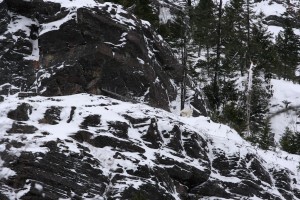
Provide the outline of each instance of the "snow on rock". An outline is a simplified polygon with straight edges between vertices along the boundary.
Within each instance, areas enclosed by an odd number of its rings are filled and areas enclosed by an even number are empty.
[[[150,23],[139,19],[119,5],[114,3],[91,0],[84,1],[80,0],[71,0],[21,1],[7,0],[0,9],[3,16],[3,23],[8,25],[0,29],[0,41],[2,45],[0,49],[0,65],[4,67],[0,71],[0,84],[10,83],[23,91],[29,91],[33,90],[40,94],[49,96],[56,95],[66,95],[83,92],[99,94],[106,90],[105,96],[109,94],[134,101],[141,99],[153,106],[169,110],[169,101],[173,101],[177,95],[177,91],[170,81],[171,77],[178,85],[183,68],[176,59],[169,46],[151,27]],[[153,85],[157,76],[166,78],[160,85]]]
[[[34,195],[40,198],[61,199],[73,198],[96,199],[109,197],[113,199],[130,199],[139,194],[147,199],[181,199],[201,197],[201,199],[243,199],[251,196],[255,199],[283,199],[283,195],[290,195],[293,199],[297,199],[300,188],[300,179],[298,175],[299,156],[291,155],[281,151],[264,151],[251,145],[240,137],[235,131],[224,125],[212,122],[208,117],[181,117],[159,109],[152,108],[146,105],[126,103],[102,96],[82,94],[68,96],[56,97],[34,97],[19,99],[16,95],[5,97],[4,102],[0,103],[0,193],[10,199],[30,198]],[[8,112],[17,108],[24,103],[30,105],[30,112],[26,111],[29,120],[19,121],[7,117]],[[25,132],[29,127],[35,127],[34,132]]]

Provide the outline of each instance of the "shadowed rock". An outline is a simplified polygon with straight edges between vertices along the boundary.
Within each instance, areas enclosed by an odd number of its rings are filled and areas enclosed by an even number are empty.
[[[17,107],[16,110],[9,111],[7,115],[8,118],[19,121],[27,121],[29,118],[29,113],[30,115],[32,111],[32,107],[29,104],[25,103],[23,103]]]
[[[61,121],[60,117],[61,111],[62,108],[60,107],[51,106],[53,107],[48,108],[45,113],[44,116],[44,118],[39,120],[39,123],[54,125],[58,124],[60,120]]]
[[[90,115],[86,117],[85,117],[83,122],[82,122],[80,127],[82,128],[86,128],[85,129],[89,126],[93,127],[97,127],[99,126],[101,122],[100,117],[102,116],[98,115]]]
[[[36,127],[19,122],[14,122],[11,129],[10,129],[5,132],[10,133],[16,133],[31,134],[35,133],[35,131],[39,130]]]

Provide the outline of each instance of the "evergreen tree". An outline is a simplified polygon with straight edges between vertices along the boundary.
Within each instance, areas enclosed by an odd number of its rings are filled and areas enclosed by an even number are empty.
[[[215,13],[215,6],[212,0],[200,0],[198,5],[192,10],[191,15],[191,26],[193,39],[198,47],[198,57],[204,49],[206,59],[202,61],[199,67],[203,70],[204,69],[211,79],[214,74],[214,64],[215,60],[213,58],[214,56],[212,52],[212,48],[216,46],[217,42],[216,37],[216,28],[217,24]]]
[[[251,106],[250,121],[250,125],[251,135],[258,138],[262,136],[260,135],[263,134],[266,124],[267,114],[269,110],[269,105],[270,99],[272,95],[270,95],[266,87],[267,84],[264,81],[263,77],[254,77],[253,80],[252,92],[251,99]]]
[[[264,16],[261,12],[257,17],[257,22],[252,26],[250,42],[250,47],[249,49],[251,57],[250,59],[255,63],[256,67],[256,72],[260,72],[262,71],[266,73],[269,73],[274,70],[276,63],[275,59],[276,55],[273,43],[272,42],[272,36],[270,32],[268,32],[267,28],[263,23]]]
[[[159,23],[159,19],[158,17],[151,6],[151,4],[150,0],[135,0],[136,8],[135,6],[134,12],[138,17],[142,19],[150,22],[152,26],[157,27],[158,27]]]
[[[214,11],[214,4],[212,0],[200,0],[199,4],[196,6],[192,13],[192,17],[191,17],[193,25],[194,39],[199,46],[199,49],[206,48],[204,49],[208,49],[210,48],[216,44],[215,38],[216,32],[216,21]]]
[[[295,76],[295,71],[299,61],[299,39],[297,35],[294,32],[292,28],[290,19],[288,18],[287,13],[285,13],[284,30],[280,32],[276,38],[276,43],[277,51],[280,61],[278,72],[282,72],[278,76],[285,78],[283,79],[293,80]]]
[[[265,123],[264,128],[263,126],[262,132],[259,138],[258,139],[259,147],[265,150],[268,150],[272,144],[272,141],[270,141],[274,138],[271,138],[271,125],[269,121],[267,120]]]
[[[132,6],[134,9],[133,8],[133,13],[141,19],[145,20],[150,22],[152,26],[157,27],[158,27],[159,23],[159,19],[157,15],[154,11],[151,5],[151,1],[149,0],[113,0],[109,2],[113,2],[122,5],[127,8]]]
[[[243,77],[246,67],[246,56],[248,47],[247,42],[247,29],[248,24],[247,17],[248,13],[244,10],[245,4],[244,0],[231,0],[229,4],[226,5],[223,23],[224,23],[223,36],[225,59],[226,59],[223,67],[229,68],[225,71],[230,72],[239,70]]]
[[[296,154],[298,152],[299,154],[299,146],[300,144],[297,144],[297,138],[293,132],[287,127],[286,127],[285,131],[281,139],[280,140],[280,144],[283,150],[288,152],[291,153]],[[297,133],[297,134],[299,138],[299,133]]]

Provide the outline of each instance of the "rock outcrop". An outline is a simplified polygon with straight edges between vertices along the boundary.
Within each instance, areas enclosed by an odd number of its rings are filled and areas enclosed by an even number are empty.
[[[18,87],[22,91],[36,90],[40,94],[48,96],[67,95],[85,92],[95,94],[102,94],[125,100],[141,100],[153,106],[162,108],[169,109],[169,102],[175,99],[177,95],[176,83],[181,82],[182,67],[175,58],[167,44],[151,29],[150,24],[137,18],[123,9],[120,5],[109,3],[100,3],[96,1],[92,3],[82,3],[75,1],[68,3],[58,3],[40,0],[28,1],[5,0],[0,4],[1,14],[0,39],[1,43],[0,50],[0,74],[1,78],[0,85],[8,83]]]
[[[103,96],[79,95],[51,98],[39,97],[31,97],[19,100],[17,96],[5,97],[4,102],[0,103],[0,169],[0,199],[98,199],[162,199],[171,200],[180,199],[184,200],[213,199],[288,199],[299,199],[299,179],[296,165],[299,157],[281,152],[264,151],[253,147],[248,143],[239,137],[237,133],[228,127],[210,122],[206,117],[188,118],[176,116],[159,109],[155,109],[141,104],[132,104],[114,100]],[[27,115],[26,121],[19,122],[17,118],[7,118],[14,112],[20,111],[22,107],[31,108],[31,112],[24,111]]]

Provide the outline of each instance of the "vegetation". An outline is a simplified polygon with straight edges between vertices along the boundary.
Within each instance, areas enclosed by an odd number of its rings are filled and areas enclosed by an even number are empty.
[[[205,85],[203,89],[208,98],[214,119],[218,121],[229,125],[251,141],[258,144],[262,149],[268,149],[273,142],[270,124],[267,118],[270,100],[273,94],[272,87],[269,80],[274,76],[281,77],[290,80],[296,80],[295,73],[296,67],[299,63],[299,39],[293,31],[291,21],[285,12],[284,17],[284,29],[278,36],[274,42],[263,21],[265,16],[261,13],[257,15],[252,11],[252,1],[242,0],[232,0],[219,10],[220,6],[215,4],[210,0],[203,0],[192,10],[193,41],[199,48],[199,55],[202,59],[195,66],[198,70],[193,69],[193,78],[197,78],[195,71],[199,71],[207,77]],[[252,61],[254,67],[251,79],[251,85],[250,92],[247,84],[250,80],[248,70]],[[237,85],[237,80],[243,80],[242,84]],[[218,40],[221,44],[221,48],[218,51]],[[248,118],[246,115],[248,108],[250,112]],[[218,27],[218,21],[220,21],[220,27]],[[216,31],[220,28],[220,34]],[[218,59],[218,54],[222,55]]]
[[[298,132],[294,132],[287,127],[286,127],[285,131],[280,141],[280,142],[282,149],[290,153],[295,154],[300,154],[300,133]]]
[[[247,139],[257,144],[263,149],[267,149],[273,144],[270,123],[268,119],[269,105],[273,93],[270,81],[272,77],[277,77],[296,81],[295,71],[300,59],[299,53],[300,47],[299,37],[293,31],[292,22],[287,13],[283,14],[283,28],[274,41],[265,24],[263,13],[255,14],[251,0],[231,0],[224,6],[223,1],[201,0],[198,5],[185,11],[179,12],[174,21],[161,25],[157,16],[158,10],[151,4],[150,0],[143,1],[139,0],[114,0],[114,2],[121,4],[128,8],[134,7],[133,12],[139,17],[149,21],[156,30],[176,49],[178,54],[182,52],[182,62],[185,66],[186,70],[182,77],[188,75],[203,85],[202,89],[207,97],[212,111],[211,116],[215,121],[227,124],[236,130]],[[187,48],[197,49],[199,60],[195,65],[188,67]],[[291,134],[287,131],[286,136],[282,140],[282,148],[290,152],[296,152],[289,147]],[[249,69],[252,62],[254,68],[250,78]],[[182,95],[182,108],[185,95],[183,82]]]

